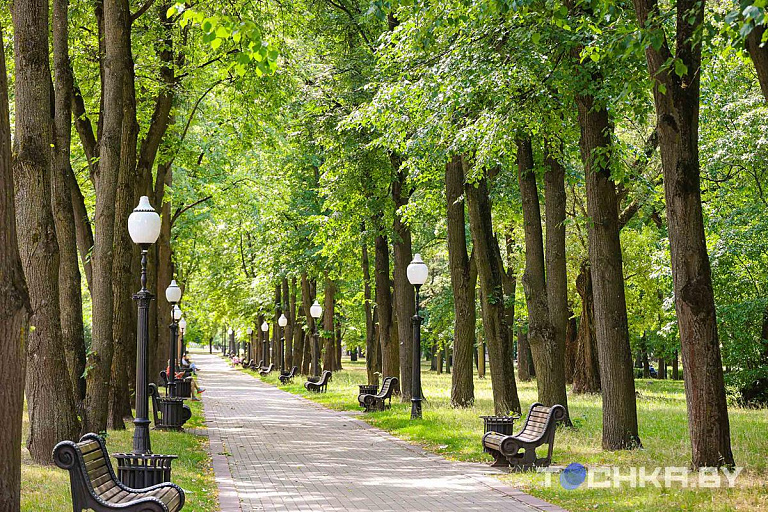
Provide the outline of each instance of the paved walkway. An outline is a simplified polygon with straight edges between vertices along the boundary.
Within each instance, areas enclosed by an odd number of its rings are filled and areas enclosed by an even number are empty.
[[[482,464],[452,463],[406,443],[347,414],[334,411],[266,384],[255,378],[232,369],[218,356],[196,354],[195,359],[200,368],[199,378],[206,389],[203,397],[222,512],[277,511],[333,512],[338,511],[504,511],[563,510],[505,485],[488,475],[493,470]]]

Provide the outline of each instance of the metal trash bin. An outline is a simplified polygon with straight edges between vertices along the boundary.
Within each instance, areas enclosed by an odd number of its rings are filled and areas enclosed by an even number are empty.
[[[175,455],[145,454],[123,453],[117,453],[112,455],[117,460],[118,470],[118,479],[126,486],[135,489],[141,489],[162,483],[171,481],[171,462],[179,457]]]
[[[484,421],[484,434],[488,432],[496,432],[503,435],[514,435],[514,421],[520,418],[520,416],[480,416]]]

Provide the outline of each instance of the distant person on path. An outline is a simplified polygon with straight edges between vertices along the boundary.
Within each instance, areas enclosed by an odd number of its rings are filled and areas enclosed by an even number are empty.
[[[200,388],[198,385],[196,380],[193,377],[191,380],[192,401],[200,401],[198,395],[204,392],[206,388]],[[175,379],[180,380],[184,380],[185,371],[175,372]],[[166,369],[166,375],[170,375],[170,361],[168,361],[168,365]]]
[[[194,375],[197,371],[197,367],[195,363],[190,360],[188,355],[186,354],[185,354],[182,359],[181,364],[182,368],[189,368]]]

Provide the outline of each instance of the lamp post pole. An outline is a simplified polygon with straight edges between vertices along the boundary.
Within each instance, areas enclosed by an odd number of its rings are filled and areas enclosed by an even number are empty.
[[[285,328],[288,322],[284,314],[281,314],[278,320],[278,324],[280,327],[281,331],[280,333],[281,335],[279,343],[279,356],[279,368],[282,373],[285,368],[284,362],[285,360],[284,348],[285,346]]]
[[[313,361],[313,376],[320,376],[319,367],[319,355],[320,351],[319,340],[319,335],[317,323],[322,314],[322,308],[316,299],[314,303],[310,308],[310,315],[314,318],[313,327],[313,355],[312,353]]]
[[[411,391],[412,397],[412,404],[411,419],[422,419],[422,411],[421,368],[421,348],[420,329],[422,320],[420,314],[420,297],[419,293],[421,286],[425,283],[428,276],[428,268],[422,260],[420,254],[415,254],[413,260],[407,267],[407,276],[410,283],[414,286],[415,292],[415,313],[412,318],[413,330],[412,363],[412,387]]]
[[[264,366],[269,366],[269,353],[268,340],[269,326],[265,319],[261,325],[262,337],[262,356]]]
[[[149,308],[154,296],[147,288],[147,263],[149,246],[156,242],[160,232],[161,220],[157,213],[150,204],[147,196],[142,196],[137,207],[133,211],[129,217],[128,224],[129,233],[133,242],[139,245],[141,249],[141,290],[132,297],[137,303],[137,366],[135,395],[136,399],[136,415],[134,422],[133,453],[140,454],[146,454],[151,453],[151,446],[149,434],[148,403],[148,380],[147,375],[148,365],[149,317]]]

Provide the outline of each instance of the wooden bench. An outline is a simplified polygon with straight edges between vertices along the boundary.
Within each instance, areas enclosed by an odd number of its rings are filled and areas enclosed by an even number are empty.
[[[248,366],[247,368],[253,370],[260,370],[263,364],[263,360],[259,360],[257,365],[257,363],[253,359]]]
[[[332,373],[328,370],[325,370],[317,381],[318,382],[306,381],[303,386],[309,391],[318,392],[325,392],[327,389],[327,385],[331,378]]]
[[[189,406],[185,405],[182,398],[160,397],[157,387],[154,383],[150,383],[149,386],[150,395],[152,399],[153,413],[155,428],[180,430],[185,422],[190,419],[192,414]]]
[[[248,368],[254,362],[251,360],[247,360],[245,359],[240,362],[242,368]]]
[[[383,382],[381,390],[376,394],[370,394],[364,393],[359,395],[358,399],[360,406],[364,408],[365,412],[378,411],[382,411],[390,407],[391,407],[391,399],[394,389],[396,389],[398,384],[398,379],[395,377],[386,377]]]
[[[95,434],[91,433],[83,436],[79,442],[63,441],[57,444],[53,452],[53,459],[57,466],[70,472],[70,477],[73,512],[80,512],[87,509],[97,512],[115,511],[140,512],[177,512],[182,509],[185,499],[184,491],[178,486],[169,482],[142,489],[134,489],[124,486],[116,477],[102,438]]]
[[[298,371],[298,367],[297,366],[293,366],[289,372],[284,374],[279,375],[279,379],[282,384],[286,384],[293,381],[293,379]]]
[[[259,374],[263,376],[265,376],[272,372],[274,368],[274,363],[269,363],[271,364],[267,367],[263,367],[259,370]]]
[[[528,469],[550,465],[554,444],[556,422],[565,419],[565,408],[561,405],[555,405],[551,407],[546,407],[540,403],[533,403],[527,416],[522,430],[517,435],[505,435],[495,432],[487,432],[482,439],[482,444],[485,451],[493,456],[495,460],[492,466],[497,467],[510,465],[515,469]],[[536,458],[536,448],[544,444],[548,444],[548,451],[546,457]]]

